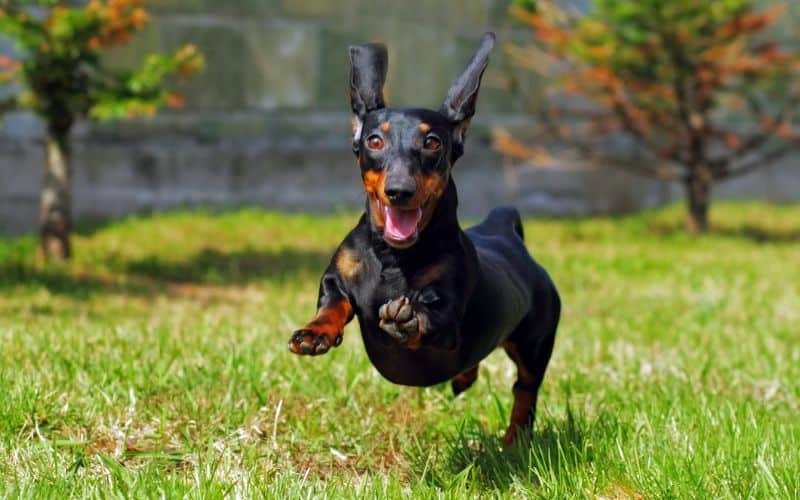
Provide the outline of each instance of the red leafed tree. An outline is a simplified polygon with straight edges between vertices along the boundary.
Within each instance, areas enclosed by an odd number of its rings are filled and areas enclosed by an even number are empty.
[[[781,4],[759,11],[750,0],[645,0],[637,1],[595,0],[586,14],[571,14],[553,4],[520,0],[513,13],[533,30],[534,45],[508,48],[518,64],[541,72],[548,86],[541,112],[544,137],[572,147],[598,164],[682,183],[685,187],[688,207],[687,228],[692,232],[707,231],[712,184],[751,172],[800,147],[797,127],[800,98],[800,60],[797,51],[776,41],[771,29],[786,8]]]

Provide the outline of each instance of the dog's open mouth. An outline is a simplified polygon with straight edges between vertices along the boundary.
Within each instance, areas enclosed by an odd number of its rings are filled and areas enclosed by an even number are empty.
[[[419,223],[422,217],[422,208],[410,209],[397,208],[384,205],[378,200],[379,207],[383,212],[385,222],[384,233],[384,238],[390,245],[400,248],[405,248],[410,246],[416,242],[419,234]]]

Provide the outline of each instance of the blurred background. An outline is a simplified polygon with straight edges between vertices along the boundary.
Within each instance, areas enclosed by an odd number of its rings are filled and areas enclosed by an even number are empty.
[[[130,497],[343,498],[800,498],[800,265],[800,0],[392,0],[0,0],[0,498]],[[531,445],[501,450],[516,372],[500,350],[481,363],[479,379],[466,397],[453,398],[449,387],[405,388],[383,381],[371,366],[354,322],[347,326],[341,348],[313,360],[288,353],[286,342],[315,312],[320,273],[362,209],[363,191],[351,149],[348,45],[383,41],[390,51],[386,94],[391,105],[437,107],[488,29],[497,32],[498,43],[483,81],[464,155],[454,169],[463,215],[474,221],[495,204],[512,203],[523,209],[528,248],[556,282],[564,304],[556,347],[542,388]]]
[[[164,111],[151,118],[109,123],[80,122],[73,130],[73,213],[77,220],[103,220],[128,214],[191,206],[233,207],[247,205],[290,210],[327,211],[338,208],[359,208],[362,198],[359,179],[349,144],[349,106],[347,96],[347,45],[369,41],[387,43],[390,57],[387,94],[391,105],[438,107],[449,85],[472,54],[483,31],[494,29],[500,42],[485,77],[468,148],[456,171],[463,214],[476,217],[497,203],[514,203],[527,213],[565,215],[628,212],[677,200],[683,195],[680,186],[580,164],[562,165],[557,157],[546,167],[532,168],[514,163],[491,147],[490,130],[500,127],[521,138],[536,122],[537,76],[512,63],[505,45],[530,41],[532,30],[509,14],[511,0],[463,0],[449,4],[434,1],[300,0],[153,0],[147,4],[152,21],[126,45],[115,47],[103,54],[105,64],[114,69],[134,68],[148,52],[168,52],[188,42],[197,45],[206,58],[206,69],[189,83],[182,109]],[[0,233],[36,232],[44,156],[42,141],[44,126],[32,113],[8,112],[0,129]],[[753,198],[784,202],[800,199],[800,169],[792,168],[800,159],[792,155],[752,174],[715,186],[714,199]],[[774,29],[784,39],[797,29],[800,3],[793,2]],[[0,38],[0,52],[14,54],[10,41]],[[569,4],[585,10],[588,0]]]

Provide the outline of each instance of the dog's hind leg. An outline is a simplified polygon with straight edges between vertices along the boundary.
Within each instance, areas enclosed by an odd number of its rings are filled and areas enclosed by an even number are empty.
[[[451,387],[454,395],[457,396],[472,386],[478,377],[479,365],[475,365],[475,366],[457,375],[451,379]]]
[[[538,311],[545,317],[534,317],[532,313],[516,329],[503,346],[509,356],[517,366],[518,376],[513,388],[514,401],[509,426],[502,441],[507,447],[514,443],[520,430],[532,427],[535,417],[538,392],[552,353],[557,325],[560,313],[560,303],[557,295],[553,295],[554,301],[543,311]]]

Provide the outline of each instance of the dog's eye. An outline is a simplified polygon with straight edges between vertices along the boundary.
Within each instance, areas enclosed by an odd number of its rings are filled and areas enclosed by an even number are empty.
[[[433,136],[430,136],[425,139],[424,145],[424,149],[431,151],[438,151],[441,146],[441,141],[437,138]]]
[[[381,137],[376,135],[371,135],[367,140],[367,145],[369,149],[374,150],[382,150],[384,147],[384,141]]]

